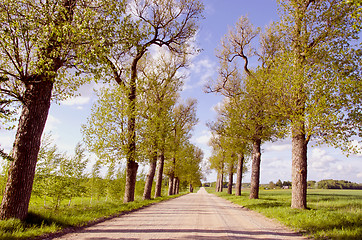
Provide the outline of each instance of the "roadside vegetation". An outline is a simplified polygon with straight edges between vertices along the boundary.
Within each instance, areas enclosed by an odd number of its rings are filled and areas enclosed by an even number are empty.
[[[308,210],[294,209],[290,208],[291,198],[291,189],[284,190],[280,189],[272,190],[260,190],[259,195],[259,199],[249,199],[249,189],[243,189],[240,196],[231,195],[224,192],[215,192],[214,188],[206,188],[209,193],[213,193],[225,199],[254,211],[261,213],[267,217],[275,219],[287,226],[299,232],[308,237],[312,237],[316,239],[362,239],[362,224],[361,220],[362,214],[362,190],[342,190],[320,189],[308,189],[307,196]]]
[[[44,207],[43,199],[36,197],[32,197],[30,202],[29,213],[25,221],[21,221],[18,219],[12,219],[0,221],[0,240],[25,239],[37,239],[48,234],[56,234],[65,231],[84,226],[117,216],[149,205],[173,198],[178,197],[186,192],[183,192],[178,195],[164,196],[149,200],[142,200],[142,195],[136,195],[135,202],[123,203],[123,199],[115,200],[109,200],[105,196],[95,200],[88,197],[83,198],[79,197],[73,199],[72,203],[69,207],[67,200],[62,201],[57,208],[53,207]],[[167,195],[167,188],[163,188],[163,194]]]

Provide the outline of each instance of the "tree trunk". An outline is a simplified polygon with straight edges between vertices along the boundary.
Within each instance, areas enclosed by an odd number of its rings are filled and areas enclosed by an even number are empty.
[[[172,189],[173,195],[177,194],[177,179],[179,178],[175,177],[174,176],[173,185],[173,191]]]
[[[242,175],[244,159],[244,155],[242,154],[238,154],[238,158],[237,173],[236,185],[235,194],[236,196],[240,196],[241,195],[242,179]]]
[[[233,177],[233,170],[234,172],[233,164],[230,164],[229,169],[229,175],[228,190],[228,194],[232,194]]]
[[[189,192],[193,193],[193,187],[191,183],[189,185]]]
[[[125,188],[124,203],[130,202],[134,201],[134,197],[136,181],[138,167],[138,163],[134,161],[129,161],[127,162],[126,173],[126,183]]]
[[[222,171],[221,174],[219,188],[219,192],[223,192],[223,185],[224,181],[223,183],[224,176],[224,174]]]
[[[0,219],[18,218],[22,220],[26,218],[33,184],[38,154],[41,142],[41,138],[47,118],[50,106],[51,96],[53,85],[52,81],[43,81],[40,79],[34,79],[32,83],[26,85],[26,89],[24,95],[24,100],[14,144],[12,157],[14,159],[10,166],[8,174],[8,178],[4,193],[0,210]]]
[[[128,104],[128,124],[127,129],[128,149],[127,156],[126,177],[126,181],[124,201],[125,203],[134,201],[134,197],[135,187],[137,175],[138,164],[136,161],[136,115],[137,117],[136,103],[137,83],[136,85],[137,73],[137,66],[138,62],[142,57],[145,51],[144,49],[136,54],[132,62],[131,69],[131,76],[129,85]]]
[[[223,190],[223,173],[222,171],[218,173],[217,188],[216,192],[222,192]]]
[[[174,180],[174,187],[173,185],[174,188],[173,193],[174,195],[179,193],[179,181],[178,177],[175,177]]]
[[[169,177],[169,182],[168,195],[170,196],[174,194],[173,192],[174,188],[174,179],[173,172]]]
[[[164,164],[164,153],[161,149],[161,152],[158,159],[157,168],[157,176],[155,190],[155,195],[154,197],[156,198],[161,196],[162,186],[162,180]]]
[[[217,175],[217,179],[215,183],[215,192],[218,192],[219,190],[219,182],[220,174],[218,171]]]
[[[222,172],[218,172],[217,175],[216,188],[215,187],[216,192],[220,192],[220,186],[221,182],[220,179],[222,178],[221,173]]]
[[[152,160],[151,159],[150,166],[149,173],[148,173],[146,181],[144,190],[143,199],[146,200],[151,199],[152,186],[154,178],[156,168],[157,160],[157,152],[155,152],[155,153]]]
[[[291,207],[299,209],[307,209],[307,198],[306,200],[307,192],[307,143],[304,132],[304,123],[302,129],[298,129],[295,125],[292,130],[292,190],[292,198]]]
[[[176,190],[177,190],[176,194],[179,194],[180,186],[180,181],[178,177],[177,180],[177,186]]]
[[[258,193],[259,195],[259,188],[260,170],[261,154],[260,150],[261,144],[261,139],[256,139],[253,141],[252,160],[252,164],[251,183],[250,195],[249,198],[252,199],[257,199],[259,198]]]

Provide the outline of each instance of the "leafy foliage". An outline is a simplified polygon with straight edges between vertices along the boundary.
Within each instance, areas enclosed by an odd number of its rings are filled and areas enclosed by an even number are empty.
[[[322,180],[317,182],[317,187],[321,189],[362,189],[362,185],[361,184],[353,183],[349,181],[341,180],[337,180],[330,179],[326,180]]]

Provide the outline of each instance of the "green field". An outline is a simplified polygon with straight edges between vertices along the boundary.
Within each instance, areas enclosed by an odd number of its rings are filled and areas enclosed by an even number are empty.
[[[131,211],[155,203],[182,195],[182,194],[179,195],[167,196],[145,201],[138,197],[136,201],[125,204],[121,200],[117,201],[113,200],[111,201],[104,198],[93,200],[89,198],[77,198],[73,200],[71,205],[69,207],[67,201],[63,201],[59,208],[55,209],[54,208],[44,207],[43,199],[37,198],[32,198],[30,204],[28,219],[24,222],[14,219],[4,221],[0,221],[0,240],[25,239],[29,239],[46,234],[58,232],[71,227],[80,227],[105,218],[109,218],[113,216],[117,216],[125,212]]]
[[[275,218],[287,226],[297,231],[302,233],[306,236],[318,239],[362,239],[362,190],[333,190],[309,189],[307,197],[308,205],[309,210],[298,210],[290,208],[291,200],[291,190],[260,190],[259,199],[249,200],[249,191],[244,189],[241,196],[229,195],[225,192],[219,193],[215,193],[213,188],[208,188],[207,190],[219,196],[250,209],[261,213],[270,218]]]

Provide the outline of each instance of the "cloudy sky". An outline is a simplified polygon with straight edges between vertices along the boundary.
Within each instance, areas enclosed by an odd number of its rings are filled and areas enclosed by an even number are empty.
[[[247,15],[254,26],[263,28],[271,22],[278,20],[277,3],[273,0],[204,0],[205,8],[204,19],[201,24],[196,40],[198,47],[203,50],[198,56],[194,57],[192,63],[187,70],[190,76],[185,80],[184,90],[181,95],[184,98],[192,97],[198,99],[198,114],[199,122],[193,133],[192,141],[204,150],[206,161],[211,151],[207,144],[211,134],[204,123],[214,120],[215,116],[214,108],[223,98],[214,94],[208,94],[203,91],[205,83],[211,79],[215,79],[218,62],[215,56],[215,50],[219,45],[220,39],[227,33],[228,27],[232,27],[241,15]],[[55,142],[62,151],[72,153],[76,143],[82,141],[82,136],[80,132],[81,125],[86,123],[92,104],[97,100],[93,90],[98,87],[93,84],[89,84],[80,88],[78,97],[56,104],[52,104],[45,131],[52,131]],[[339,151],[328,147],[314,147],[310,144],[308,150],[308,180],[319,180],[331,178],[347,180],[362,183],[362,156],[350,155],[348,158]],[[291,180],[291,142],[289,138],[281,141],[270,143],[265,143],[262,147],[262,155],[260,183],[266,183],[279,180]],[[0,136],[0,146],[9,152],[13,142],[14,132],[2,132]],[[207,181],[215,181],[217,176],[213,172],[207,176]],[[250,171],[244,177],[243,182],[250,182]]]

